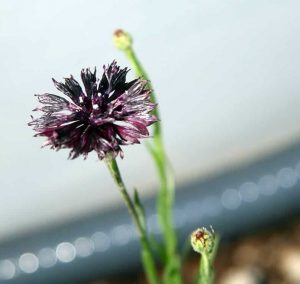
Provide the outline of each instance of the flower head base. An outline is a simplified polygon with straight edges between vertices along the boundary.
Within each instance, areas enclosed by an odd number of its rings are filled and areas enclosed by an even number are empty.
[[[44,112],[40,118],[33,119],[29,124],[38,133],[34,136],[43,136],[47,138],[45,146],[49,145],[53,149],[60,150],[58,149],[67,148],[71,149],[69,156],[72,159],[82,155],[86,158],[89,152],[95,150],[101,160],[109,155],[115,158],[119,153],[122,158],[124,156],[120,146],[131,144],[140,143],[139,139],[150,136],[147,127],[157,121],[157,118],[150,113],[157,106],[150,102],[150,97],[151,91],[146,88],[147,81],[138,79],[126,83],[127,68],[121,69],[115,62],[105,67],[101,80],[97,79],[96,74],[96,68],[92,73],[89,68],[81,70],[81,78],[85,89],[85,93],[79,84],[73,77],[65,78],[65,83],[60,83],[53,79],[56,88],[64,94],[67,98],[48,93],[37,96],[39,101],[43,105],[33,110]]]
[[[207,254],[212,252],[214,246],[215,240],[215,234],[213,230],[214,229],[209,230],[204,227],[202,227],[192,232],[191,237],[191,244],[194,250],[195,251],[202,254]]]

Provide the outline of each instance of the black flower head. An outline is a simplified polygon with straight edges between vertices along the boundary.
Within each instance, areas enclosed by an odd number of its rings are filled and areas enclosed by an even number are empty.
[[[37,95],[39,102],[44,105],[33,110],[44,112],[40,118],[33,119],[29,124],[38,133],[34,136],[44,136],[48,139],[43,146],[49,146],[53,149],[71,148],[69,158],[73,159],[82,154],[86,158],[89,152],[95,150],[101,160],[110,154],[114,159],[119,153],[122,158],[124,156],[120,146],[125,145],[139,143],[139,139],[150,135],[146,127],[157,121],[157,118],[150,113],[157,106],[150,102],[150,95],[151,91],[146,88],[147,81],[136,79],[126,83],[127,68],[121,69],[115,61],[111,64],[104,67],[104,72],[101,80],[97,79],[96,74],[96,68],[92,73],[89,68],[81,70],[81,78],[85,89],[85,93],[79,84],[73,77],[65,78],[65,83],[58,82],[53,79],[56,88],[65,95],[68,99],[52,94]]]

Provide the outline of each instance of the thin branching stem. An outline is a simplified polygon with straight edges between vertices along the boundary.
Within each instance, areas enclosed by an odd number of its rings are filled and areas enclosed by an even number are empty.
[[[160,181],[160,191],[157,200],[157,207],[159,219],[159,223],[163,234],[165,245],[165,264],[164,283],[169,284],[181,284],[180,260],[176,252],[177,244],[177,239],[173,224],[172,213],[174,194],[174,177],[165,149],[162,136],[162,131],[160,122],[153,125],[153,143],[148,143],[147,147],[154,161]],[[115,34],[116,38],[115,39],[118,46],[125,54],[137,76],[142,78],[148,81],[148,87],[152,90],[151,99],[153,103],[157,103],[156,95],[154,91],[151,83],[147,74],[140,63],[132,47],[132,41],[129,35],[122,31],[117,31]],[[153,110],[153,114],[160,120],[160,114],[158,106],[157,108]],[[123,41],[118,42],[118,38]]]
[[[106,163],[111,174],[128,209],[129,213],[130,213],[135,224],[140,238],[142,259],[146,274],[148,280],[150,284],[159,284],[159,280],[155,266],[155,262],[149,241],[147,237],[146,230],[142,221],[141,220],[143,217],[139,215],[139,214],[126,188],[124,183],[116,160],[107,156]]]

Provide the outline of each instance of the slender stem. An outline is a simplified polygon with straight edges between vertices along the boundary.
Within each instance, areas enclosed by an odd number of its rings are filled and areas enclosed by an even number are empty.
[[[201,256],[200,266],[199,267],[199,271],[198,284],[213,284],[213,271],[209,257],[207,254],[203,253]]]
[[[133,220],[139,233],[142,250],[142,259],[146,274],[150,284],[159,284],[159,282],[156,270],[154,258],[152,254],[151,247],[149,241],[147,237],[145,228],[142,223],[140,217],[128,192],[122,179],[116,160],[110,157],[106,158],[106,163],[111,174],[114,180],[117,185],[130,214],[131,214]]]
[[[201,255],[201,259],[199,265],[199,267],[198,284],[213,284],[214,282],[214,271],[213,264],[218,250],[220,238],[218,235],[215,235],[212,251],[207,253],[203,252]]]
[[[124,50],[125,54],[130,62],[133,69],[134,69],[135,73],[138,77],[142,77],[144,79],[148,81],[148,86],[151,90],[153,90],[152,85],[147,74],[140,63],[132,47],[128,47],[128,48]],[[154,127],[154,138],[159,138],[160,141],[161,139],[161,128],[160,123],[156,123],[153,127]],[[159,109],[158,107],[153,110],[153,114],[159,119],[160,119],[160,114]],[[157,103],[156,94],[152,91],[151,96],[151,98],[152,102]]]
[[[164,147],[162,136],[161,123],[155,123],[153,132],[154,136],[152,145],[148,144],[148,148],[154,160],[159,177],[160,183],[160,190],[157,201],[159,221],[165,241],[166,268],[165,273],[165,283],[180,284],[182,283],[180,272],[180,260],[176,252],[177,241],[175,232],[173,226],[172,213],[174,194],[174,179]],[[152,85],[147,74],[140,63],[130,43],[126,48],[122,48],[137,76],[142,77],[146,80],[148,80],[148,86],[152,91],[151,98],[152,102],[157,103],[156,95],[153,91]],[[160,113],[158,107],[152,113],[160,120]]]

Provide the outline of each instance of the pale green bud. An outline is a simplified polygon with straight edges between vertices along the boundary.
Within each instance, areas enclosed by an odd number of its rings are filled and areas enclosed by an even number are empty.
[[[118,48],[122,50],[125,50],[131,47],[132,43],[132,39],[130,35],[126,32],[120,29],[119,29],[115,31],[113,35],[113,39],[114,45]]]
[[[202,227],[192,232],[191,237],[191,244],[194,250],[195,251],[202,254],[204,253],[207,254],[212,252],[214,246],[215,238],[215,234],[212,228],[209,230],[204,227]]]

